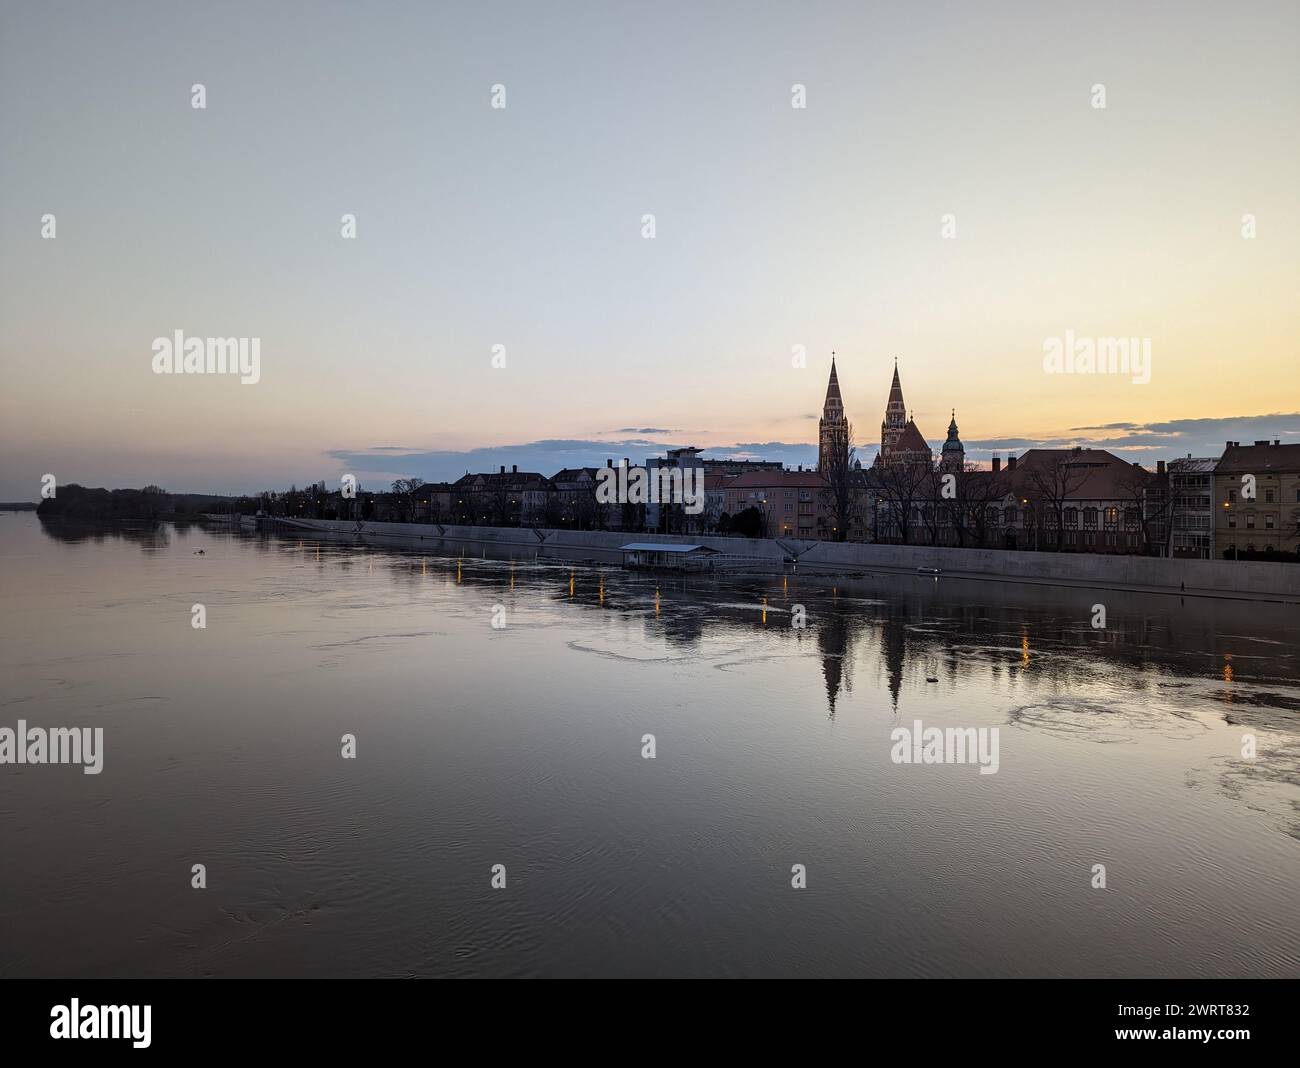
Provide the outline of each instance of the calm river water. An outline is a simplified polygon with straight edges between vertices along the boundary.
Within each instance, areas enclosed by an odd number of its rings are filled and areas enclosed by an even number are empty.
[[[1300,613],[1294,607],[901,576],[668,579],[560,559],[494,558],[473,545],[422,551],[176,528],[114,535],[44,525],[32,514],[0,515],[2,727],[103,727],[103,772],[66,766],[0,765],[0,975],[394,975],[1279,976],[1300,974]],[[892,729],[923,726],[999,728],[999,766],[894,764]],[[356,759],[341,758],[342,735],[356,736]],[[193,865],[206,866],[206,889],[192,888]],[[1093,629],[1094,604],[1106,605],[1106,628]],[[194,604],[206,606],[206,628],[192,627]],[[505,865],[506,887],[492,888],[493,865]],[[643,759],[643,735],[655,735],[655,759]],[[806,889],[792,888],[794,865],[806,868]]]

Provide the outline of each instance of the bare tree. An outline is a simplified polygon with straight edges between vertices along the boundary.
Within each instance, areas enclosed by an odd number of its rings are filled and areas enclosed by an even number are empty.
[[[927,481],[932,473],[927,463],[896,463],[883,465],[879,470],[879,490],[885,506],[885,521],[883,525],[882,538],[891,538],[896,535],[899,543],[910,544],[911,514],[924,497]]]
[[[418,514],[417,503],[419,492],[426,484],[423,479],[417,478],[397,479],[392,484],[392,490],[399,513],[399,522],[415,522]]]
[[[857,495],[855,491],[853,474],[856,452],[853,425],[845,421],[843,435],[835,449],[831,450],[825,470],[819,472],[829,485],[828,499],[830,515],[834,532],[834,540],[843,541],[847,539],[856,515]]]
[[[491,524],[495,526],[509,526],[516,513],[516,507],[519,503],[518,495],[504,475],[495,475],[491,477],[485,496],[487,508],[486,513]]]
[[[999,502],[1006,492],[1002,474],[983,470],[973,463],[967,463],[956,477],[956,495],[945,502],[959,546],[984,546],[987,540],[989,507]]]
[[[1131,505],[1131,510],[1135,511],[1141,534],[1142,550],[1145,555],[1155,555],[1156,544],[1155,531],[1162,530],[1164,537],[1160,547],[1167,555],[1172,537],[1172,514],[1175,502],[1173,493],[1168,481],[1136,465],[1129,468],[1116,479],[1121,499]]]
[[[1065,519],[1064,515],[1067,503],[1088,478],[1088,470],[1072,462],[1079,450],[1075,449],[1068,453],[1054,452],[1041,458],[1037,457],[1026,474],[1027,500],[1020,503],[1025,506],[1025,527],[1027,531],[1031,521],[1039,525],[1049,516],[1046,526],[1054,532],[1054,549],[1061,552]]]

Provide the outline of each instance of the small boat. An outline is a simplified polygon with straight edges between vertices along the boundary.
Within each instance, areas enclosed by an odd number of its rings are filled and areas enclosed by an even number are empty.
[[[942,574],[941,569],[936,568],[918,567],[916,571],[920,574],[937,575],[935,576]]]

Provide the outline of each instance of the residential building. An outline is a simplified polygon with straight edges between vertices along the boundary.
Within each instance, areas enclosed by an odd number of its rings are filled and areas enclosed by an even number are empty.
[[[1129,463],[1106,450],[1076,448],[1072,449],[1030,449],[1020,457],[1008,457],[1001,500],[989,503],[988,527],[995,540],[1007,548],[1091,552],[1113,554],[1158,552],[1152,521],[1154,509],[1149,491],[1155,476],[1138,465]]]
[[[776,472],[751,472],[734,477],[725,487],[726,511],[733,517],[749,507],[757,508],[763,517],[766,536],[823,539],[832,537],[829,483],[816,472],[799,470]]]
[[[508,473],[503,465],[497,473],[466,474],[451,485],[455,493],[451,502],[454,521],[474,524],[504,526],[546,524],[549,502],[554,501],[555,487],[549,479],[536,472],[519,472],[516,464]]]
[[[599,508],[596,498],[597,476],[598,468],[592,467],[563,468],[549,479],[555,487],[555,502],[552,511],[559,527],[571,529],[606,529],[601,521],[603,512],[616,510]],[[612,459],[607,459],[607,467],[613,469]]]
[[[702,461],[706,475],[714,474],[737,475],[755,471],[780,471],[784,470],[783,462],[775,461],[732,459],[715,459],[703,458]]]
[[[1194,558],[1207,559],[1213,557],[1215,516],[1214,499],[1214,472],[1218,458],[1195,458],[1189,455],[1184,459],[1171,460],[1167,466],[1171,499],[1170,518],[1170,556],[1177,558]]]
[[[1216,558],[1238,559],[1261,555],[1300,554],[1300,444],[1281,444],[1279,439],[1256,441],[1248,446],[1230,440],[1214,469],[1214,494],[1217,507],[1214,537]]]
[[[664,501],[646,503],[646,529],[668,533],[701,533],[705,528],[704,511],[693,514],[687,512],[681,503]],[[689,471],[690,487],[703,489],[705,485],[705,468],[703,460],[698,456],[701,450],[693,447],[668,449],[664,458],[652,457],[646,460],[646,466],[651,482],[661,479],[661,472],[665,470],[681,470],[684,478]]]

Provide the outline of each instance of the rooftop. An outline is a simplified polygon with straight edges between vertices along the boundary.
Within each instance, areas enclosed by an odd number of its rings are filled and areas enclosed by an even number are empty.
[[[707,546],[692,544],[662,543],[650,543],[634,542],[621,546],[619,550],[624,552],[635,551],[663,552],[672,553],[686,553],[695,552],[714,553],[718,551]]]

